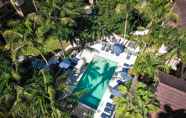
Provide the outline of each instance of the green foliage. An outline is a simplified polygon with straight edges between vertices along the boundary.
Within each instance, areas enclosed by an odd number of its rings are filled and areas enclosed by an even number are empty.
[[[120,97],[115,98],[114,101],[116,104],[116,118],[124,118],[122,117],[129,118],[134,118],[132,117],[139,118],[147,118],[147,113],[149,112],[153,112],[157,110],[158,110],[158,103],[155,99],[155,97],[152,91],[152,90],[142,83],[138,83],[136,87],[135,95],[133,97],[132,94],[130,92],[130,87],[124,86],[126,85],[121,85],[119,88],[119,90],[123,95]]]
[[[103,36],[115,33],[128,36],[131,32],[136,30],[140,27],[149,29],[150,33],[148,35],[141,37],[129,37],[130,39],[135,40],[147,46],[147,50],[137,58],[136,64],[134,65],[133,72],[137,75],[147,75],[152,78],[157,67],[162,68],[166,71],[170,68],[164,65],[165,61],[170,58],[169,55],[157,56],[148,50],[150,46],[159,46],[163,43],[169,46],[173,47],[169,54],[176,55],[186,62],[186,48],[185,29],[180,30],[166,26],[166,22],[169,20],[177,20],[177,17],[169,11],[171,6],[169,0],[98,0],[91,6],[92,12],[91,14],[86,14],[85,7],[86,3],[82,0],[35,0],[37,11],[32,13],[30,13],[21,18],[14,17],[14,19],[10,18],[0,21],[2,25],[0,31],[5,39],[7,44],[0,51],[0,117],[5,117],[5,116],[25,118],[29,117],[38,118],[62,118],[60,117],[68,118],[73,108],[68,107],[70,103],[74,108],[77,105],[76,96],[70,96],[63,101],[64,109],[60,109],[61,104],[56,99],[56,94],[60,93],[64,93],[70,88],[64,84],[67,77],[67,72],[57,78],[53,77],[51,73],[44,71],[39,72],[30,68],[24,67],[17,62],[17,57],[21,55],[29,55],[36,56],[41,55],[45,59],[43,55],[58,49],[61,49],[65,45],[70,42],[71,44],[76,43],[82,46],[89,42],[95,41]],[[123,96],[116,99],[117,106],[116,117],[137,118],[145,117],[147,112],[152,111],[156,108],[153,104],[154,97],[151,90],[140,83],[137,86],[136,95],[131,97],[129,90],[129,86],[121,86],[120,90]],[[79,42],[75,39],[80,39],[80,42]],[[61,111],[66,111],[65,113]]]
[[[141,54],[137,59],[133,69],[134,73],[136,73],[136,75],[144,75],[149,77],[152,78],[154,77],[155,71],[159,65],[163,64],[158,57],[152,54]]]
[[[5,101],[4,101],[3,97],[5,97],[9,94],[7,93],[1,97],[3,99],[0,99],[0,103],[2,102],[3,104],[0,104],[0,108],[4,104],[6,104],[10,106],[2,112],[3,114],[6,110],[6,114],[8,114],[13,117],[18,117],[23,118],[32,116],[34,118],[40,117],[43,118],[49,118],[53,117],[56,118],[60,118],[65,114],[66,118],[68,114],[66,113],[61,112],[58,107],[55,103],[55,98],[56,92],[53,85],[54,81],[52,77],[48,74],[50,73],[41,72],[43,73],[43,75],[39,74],[34,74],[33,78],[26,80],[25,84],[21,86],[17,85],[15,87],[16,97],[17,98],[13,100],[13,102],[9,103],[9,100]]]

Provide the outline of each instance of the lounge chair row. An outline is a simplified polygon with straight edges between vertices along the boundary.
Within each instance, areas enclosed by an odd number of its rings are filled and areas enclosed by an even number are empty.
[[[101,118],[111,118],[113,114],[115,109],[115,105],[111,103],[107,102],[109,103],[106,103],[106,108],[105,106],[104,111],[101,115]]]

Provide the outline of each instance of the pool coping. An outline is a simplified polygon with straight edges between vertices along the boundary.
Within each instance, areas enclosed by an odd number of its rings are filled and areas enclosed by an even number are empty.
[[[88,109],[94,111],[92,112],[96,112],[97,109],[92,108],[85,104],[81,102],[79,102],[79,106],[80,105]]]

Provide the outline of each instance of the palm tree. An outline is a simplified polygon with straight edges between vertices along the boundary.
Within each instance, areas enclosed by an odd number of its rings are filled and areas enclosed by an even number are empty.
[[[150,112],[158,110],[158,104],[155,100],[154,95],[151,90],[151,89],[147,87],[147,86],[142,83],[139,82],[136,86],[136,88],[135,95],[130,93],[130,85],[121,85],[119,88],[119,89],[123,95],[120,97],[115,98],[114,101],[116,104],[116,118],[124,118],[122,117],[130,118],[134,117],[139,118],[147,118],[147,113]]]
[[[25,44],[24,44],[18,40],[21,39],[23,37],[22,34],[19,33],[13,30],[8,30],[6,31],[2,34],[6,37],[7,41],[7,44],[10,51],[11,56],[10,54],[12,61],[12,63],[15,64],[16,70],[17,72],[17,61],[16,63],[17,52],[23,47],[24,47]],[[18,44],[20,45],[15,45]]]
[[[22,10],[20,6],[25,2],[22,0],[10,0],[10,2],[16,11],[19,16],[24,17],[24,15]]]
[[[37,4],[35,0],[32,0],[33,5],[37,13],[38,10],[37,5],[35,4]]]
[[[155,54],[152,53],[152,51],[150,55],[148,52],[146,53],[143,52],[143,54],[139,55],[137,59],[133,69],[132,68],[132,73],[136,75],[137,76],[142,75],[140,76],[145,76],[149,78],[152,78],[153,80],[155,72],[157,68],[158,68],[166,72],[169,72],[169,68],[170,70],[169,66],[168,66],[165,64],[166,60],[165,60],[163,56],[163,58],[159,57]]]

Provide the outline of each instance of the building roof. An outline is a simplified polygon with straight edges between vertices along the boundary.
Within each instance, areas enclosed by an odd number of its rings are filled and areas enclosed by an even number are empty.
[[[170,105],[170,106],[173,110],[180,109],[186,109],[186,81],[181,79],[179,79],[173,76],[159,71],[157,77],[158,77],[160,82],[159,83],[157,87],[156,93],[157,97],[157,98],[160,102],[160,107],[163,111],[164,106],[166,105]]]
[[[4,6],[10,2],[7,0],[0,0],[0,8]]]
[[[175,9],[177,13],[180,17],[180,21],[178,25],[183,27],[184,26],[185,28],[186,24],[186,0],[175,0],[176,6],[175,5],[176,9]]]

